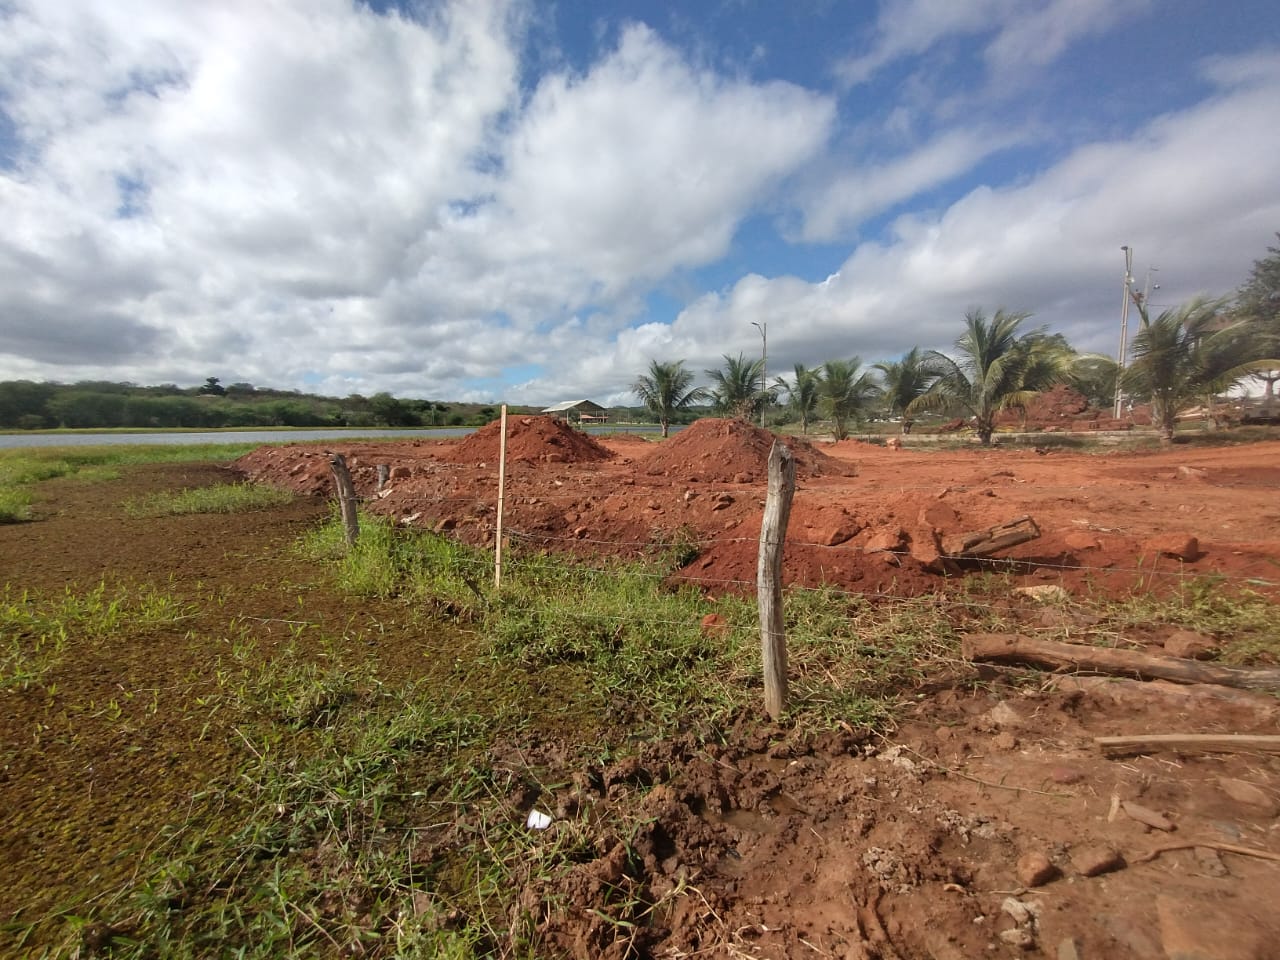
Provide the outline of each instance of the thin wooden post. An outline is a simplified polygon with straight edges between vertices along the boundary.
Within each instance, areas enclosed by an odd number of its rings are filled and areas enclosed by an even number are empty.
[[[758,606],[762,645],[766,711],[772,719],[779,719],[786,709],[788,697],[787,659],[782,598],[782,571],[783,549],[795,485],[795,461],[790,449],[783,443],[775,440],[768,459],[768,486],[759,544],[757,583]]]
[[[506,443],[507,437],[507,405],[501,405],[500,427],[500,438],[498,492],[496,519],[494,589],[499,590],[501,586],[505,484]]]
[[[329,453],[328,458],[334,478],[344,529],[344,538],[349,547],[356,543],[359,530],[356,506],[357,500],[351,477],[344,456],[339,453]]]
[[[390,472],[390,466],[387,464],[378,464],[376,468],[377,472],[377,492],[380,493],[385,489],[389,480]]]

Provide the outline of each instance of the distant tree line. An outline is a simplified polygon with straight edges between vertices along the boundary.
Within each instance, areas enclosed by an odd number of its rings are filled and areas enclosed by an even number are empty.
[[[336,398],[258,387],[242,382],[225,385],[212,376],[197,388],[182,388],[172,384],[149,386],[103,381],[59,382],[0,381],[0,429],[224,428],[235,427],[357,427],[480,426],[498,417],[497,406],[395,398],[387,393]]]
[[[1022,329],[1029,315],[998,309],[990,318],[980,309],[969,310],[951,351],[911,349],[899,359],[864,366],[861,357],[828,359],[813,367],[796,363],[793,375],[765,383],[764,360],[724,355],[724,367],[704,371],[710,385],[695,386],[696,375],[680,361],[653,360],[633,384],[633,392],[663,427],[707,403],[717,415],[779,423],[798,422],[806,434],[812,421],[825,420],[836,440],[847,437],[851,428],[870,419],[897,418],[906,434],[920,415],[931,414],[966,419],[983,444],[990,443],[999,416],[1011,411],[1025,416],[1028,403],[1040,393],[1061,383],[1071,386],[1096,408],[1110,408],[1118,395],[1150,406],[1152,420],[1163,439],[1172,440],[1178,415],[1197,403],[1212,408],[1215,398],[1248,378],[1262,383],[1268,411],[1280,376],[1280,247],[1268,247],[1268,256],[1255,262],[1248,280],[1233,297],[1197,298],[1152,317],[1142,294],[1132,293],[1139,321],[1123,367],[1111,357],[1078,353],[1062,334]]]

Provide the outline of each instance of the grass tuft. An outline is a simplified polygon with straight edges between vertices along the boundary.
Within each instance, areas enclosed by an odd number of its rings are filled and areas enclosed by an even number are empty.
[[[205,513],[236,513],[271,508],[291,502],[295,498],[291,492],[278,488],[247,483],[235,483],[183,490],[174,492],[166,491],[127,501],[124,505],[125,515],[136,518]]]

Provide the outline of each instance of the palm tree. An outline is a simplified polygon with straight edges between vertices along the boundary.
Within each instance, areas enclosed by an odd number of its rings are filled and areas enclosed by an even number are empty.
[[[716,411],[737,419],[750,420],[767,398],[760,387],[765,365],[763,359],[746,360],[742,353],[736,358],[724,355],[725,365],[724,369],[704,371],[714,384],[710,392]]]
[[[856,356],[847,361],[827,361],[816,373],[819,410],[832,421],[833,436],[838,441],[848,437],[848,420],[860,422],[871,403],[879,394],[879,388],[870,371],[860,371],[861,359]]]
[[[1158,428],[1162,442],[1173,442],[1178,414],[1192,404],[1229,388],[1240,380],[1277,361],[1258,358],[1257,344],[1247,335],[1246,323],[1227,320],[1220,314],[1225,301],[1198,297],[1178,307],[1166,310],[1152,321],[1140,306],[1141,326],[1133,341],[1133,359],[1122,378],[1126,392],[1149,398],[1152,408],[1152,422]]]
[[[965,415],[973,419],[978,437],[985,446],[990,444],[996,417],[1003,410],[1020,408],[1036,393],[1050,386],[1064,375],[1062,356],[1049,338],[1039,333],[1018,337],[1018,328],[1029,314],[1007,313],[1001,307],[989,320],[979,309],[966,313],[966,331],[954,343],[960,355],[958,361],[933,349],[926,352],[923,363],[937,377],[927,390],[907,406],[908,413],[930,410]]]
[[[776,378],[774,387],[788,396],[788,405],[800,419],[803,433],[807,435],[809,423],[818,411],[818,371],[808,368],[803,364],[797,363],[794,367],[794,379],[789,382],[783,377]]]
[[[883,374],[882,394],[889,410],[902,418],[901,432],[905,435],[911,432],[914,420],[906,413],[911,403],[928,389],[935,376],[924,363],[918,347],[914,347],[899,360],[878,363],[873,366]]]
[[[659,421],[664,439],[669,436],[669,424],[675,413],[705,399],[707,395],[705,388],[690,388],[695,375],[684,368],[683,361],[665,362],[652,360],[647,373],[638,377],[632,387],[633,392]]]

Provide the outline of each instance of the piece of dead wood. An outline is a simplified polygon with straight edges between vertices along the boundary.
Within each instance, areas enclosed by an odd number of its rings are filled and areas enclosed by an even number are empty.
[[[1202,841],[1188,841],[1180,843],[1160,846],[1139,857],[1126,860],[1131,866],[1152,861],[1164,853],[1196,848],[1201,847],[1234,854],[1272,861],[1280,862],[1280,853],[1236,845]]]
[[[1040,537],[1040,530],[1031,516],[1021,516],[983,530],[945,537],[942,542],[942,548],[947,557],[953,559],[977,559],[987,557],[1006,549]]]
[[[1113,758],[1164,751],[1183,753],[1255,753],[1280,754],[1280,736],[1267,735],[1187,734],[1159,734],[1155,735],[1116,736],[1095,737],[1094,742],[1107,757]]]
[[[1280,668],[1238,668],[1173,657],[1158,656],[1139,652],[1043,640],[1016,634],[975,633],[966,635],[962,642],[963,656],[972,661],[1015,662],[1062,671],[1071,671],[1133,677],[1140,679],[1162,679],[1180,683],[1200,683],[1255,690],[1280,691]]]

